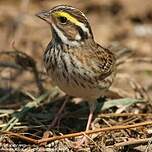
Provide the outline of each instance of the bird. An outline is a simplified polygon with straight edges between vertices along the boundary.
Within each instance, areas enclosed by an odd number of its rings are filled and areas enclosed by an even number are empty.
[[[112,84],[114,80],[116,73],[116,58],[114,53],[108,49],[102,46],[95,41],[92,30],[87,18],[83,12],[76,8],[68,5],[59,5],[50,9],[42,11],[36,14],[36,16],[48,23],[50,27],[52,35],[52,38],[45,50],[43,57],[44,65],[48,74],[51,78],[54,84],[60,88],[64,92],[68,95],[74,97],[82,98],[83,100],[88,102],[90,111],[88,118],[88,121],[86,126],[86,130],[89,130],[93,118],[93,114],[96,108],[96,102],[98,98],[104,95]]]

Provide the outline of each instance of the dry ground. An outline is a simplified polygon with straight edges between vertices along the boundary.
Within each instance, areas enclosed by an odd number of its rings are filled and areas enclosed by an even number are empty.
[[[18,151],[30,151],[37,149],[36,151],[51,151],[76,151],[70,143],[79,139],[72,134],[76,132],[84,131],[87,119],[88,112],[88,106],[84,101],[78,104],[74,98],[67,105],[62,116],[60,123],[57,128],[52,129],[52,135],[59,135],[72,133],[70,140],[60,140],[50,141],[45,146],[41,146],[33,142],[41,139],[44,132],[54,117],[57,111],[65,99],[64,94],[51,85],[51,81],[45,72],[42,60],[42,56],[47,44],[51,39],[51,32],[49,26],[35,16],[35,14],[43,9],[47,9],[59,4],[66,4],[74,6],[85,12],[91,25],[96,41],[102,45],[111,49],[118,55],[118,73],[114,83],[111,89],[112,93],[108,96],[99,100],[97,107],[97,111],[94,118],[94,130],[102,128],[114,126],[112,129],[99,131],[99,132],[90,136],[90,143],[77,151],[94,151],[129,152],[133,151],[140,152],[147,151],[152,151],[151,141],[152,139],[152,81],[152,0],[90,0],[86,1],[74,0],[73,1],[67,0],[1,0],[0,3],[0,118],[1,138],[0,149],[4,151],[16,149],[18,146]],[[105,108],[102,107],[103,100],[105,100]],[[129,129],[130,125],[136,125]],[[13,146],[8,148],[8,144]],[[114,127],[119,125],[121,128]],[[30,138],[24,138],[25,136]]]

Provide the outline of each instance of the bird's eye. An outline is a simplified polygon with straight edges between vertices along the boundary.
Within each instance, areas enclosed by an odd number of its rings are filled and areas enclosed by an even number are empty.
[[[63,16],[60,16],[59,19],[62,24],[65,24],[67,22],[67,18]]]

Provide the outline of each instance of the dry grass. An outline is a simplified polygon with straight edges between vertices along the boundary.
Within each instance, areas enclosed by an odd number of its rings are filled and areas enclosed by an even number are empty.
[[[76,151],[73,147],[73,141],[77,141],[83,134],[90,139],[88,144],[78,150],[81,151],[100,151],[104,152],[108,151],[115,152],[138,151],[136,152],[151,151],[152,129],[152,95],[152,52],[152,1],[139,2],[138,0],[131,1],[123,0],[97,1],[98,0],[82,1],[78,0],[72,1],[56,0],[58,1],[38,0],[5,0],[1,0],[0,5],[0,31],[1,35],[0,40],[0,126],[1,130],[0,143],[0,149],[8,150],[8,143],[10,145],[9,150],[13,150],[17,145],[20,151],[24,151],[37,149],[37,151],[47,150],[58,151],[59,149],[65,151]],[[33,15],[41,10],[57,5],[58,4],[69,4],[79,8],[86,13],[91,24],[96,40],[101,44],[109,48],[115,52],[118,58],[118,74],[109,94],[105,98],[99,99],[96,113],[94,117],[93,127],[93,131],[83,132],[86,124],[88,112],[88,106],[84,101],[78,104],[76,99],[69,99],[73,102],[69,102],[65,108],[58,126],[50,131],[52,135],[57,135],[45,140],[49,141],[44,147],[39,144],[45,141],[41,139],[43,134],[52,120],[65,99],[64,94],[55,87],[51,86],[51,81],[46,75],[42,61],[43,52],[47,44],[51,38],[50,28],[40,20]],[[107,101],[102,108],[103,100]]]

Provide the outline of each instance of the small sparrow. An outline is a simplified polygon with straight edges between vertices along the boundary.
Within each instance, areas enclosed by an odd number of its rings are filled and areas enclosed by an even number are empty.
[[[48,23],[52,32],[52,39],[48,45],[45,51],[43,56],[45,67],[49,75],[57,86],[68,95],[75,97],[79,97],[83,99],[89,103],[90,109],[90,113],[88,118],[88,122],[86,128],[88,130],[92,121],[93,113],[96,107],[96,100],[101,96],[103,96],[111,85],[115,76],[116,66],[116,59],[114,54],[109,50],[103,47],[96,42],[95,42],[91,28],[85,15],[80,10],[70,6],[64,5],[60,5],[48,10],[38,13],[37,16]],[[83,140],[81,143],[85,141]]]

